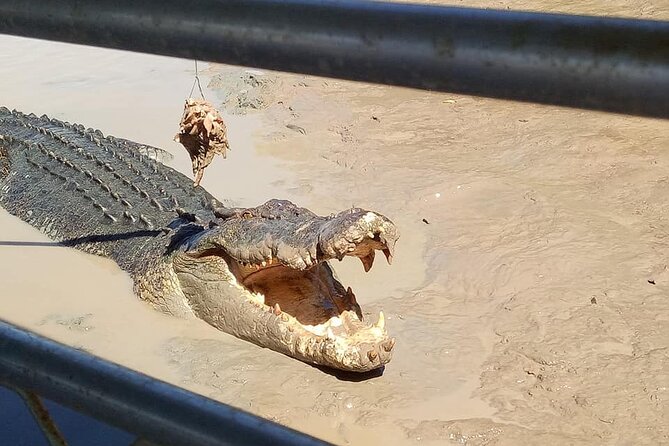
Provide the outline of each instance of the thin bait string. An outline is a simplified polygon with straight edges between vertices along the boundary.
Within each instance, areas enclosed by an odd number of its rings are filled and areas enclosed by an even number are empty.
[[[197,60],[194,61],[195,65],[195,78],[192,87],[190,91],[189,97],[192,97],[196,84],[203,100],[205,100],[206,99],[203,92],[200,81],[199,76]]]

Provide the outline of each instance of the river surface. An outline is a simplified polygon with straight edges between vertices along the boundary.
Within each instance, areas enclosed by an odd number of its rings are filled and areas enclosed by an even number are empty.
[[[367,275],[353,258],[334,265],[341,280],[353,288],[367,315],[385,311],[389,331],[398,339],[394,358],[381,375],[359,380],[344,379],[218,332],[202,322],[181,320],[158,313],[134,297],[129,278],[110,261],[49,244],[45,236],[0,209],[0,317],[73,346],[339,444],[658,444],[669,442],[669,317],[668,235],[669,231],[669,124],[665,121],[379,86],[218,65],[201,65],[204,93],[224,111],[232,149],[227,160],[215,160],[201,184],[217,197],[250,207],[270,198],[286,198],[323,215],[355,205],[377,210],[393,219],[402,233],[392,267],[379,261]],[[160,147],[174,154],[169,164],[190,176],[190,163],[184,150],[172,141],[195,71],[191,61],[0,36],[0,96],[2,105],[96,127],[107,133]],[[551,1],[470,5],[669,19],[668,8],[646,2],[565,2],[560,10]]]

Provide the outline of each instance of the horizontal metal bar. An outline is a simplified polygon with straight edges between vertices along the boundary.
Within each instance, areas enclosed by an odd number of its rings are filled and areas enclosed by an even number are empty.
[[[0,383],[33,391],[54,401],[89,415],[161,445],[209,446],[218,445],[323,445],[327,443],[272,422],[193,393],[20,329],[0,320]]]
[[[232,64],[435,90],[657,117],[669,118],[669,22],[616,19],[357,1],[317,0],[141,0],[3,0],[0,4],[0,33],[10,34]]]

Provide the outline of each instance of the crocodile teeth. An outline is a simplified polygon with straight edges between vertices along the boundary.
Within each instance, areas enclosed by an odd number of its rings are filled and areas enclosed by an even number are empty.
[[[388,262],[388,264],[392,264],[393,254],[394,256],[394,250],[396,239],[392,239],[389,241],[383,233],[382,230],[379,234],[379,240],[385,247],[383,250],[385,256]]]
[[[307,267],[311,267],[313,264],[313,260],[309,252],[306,252],[304,256],[302,258]]]
[[[355,296],[350,286],[347,288],[346,297],[348,301],[351,305],[356,305],[357,303]]]
[[[380,330],[384,330],[385,326],[385,320],[383,311],[380,311],[378,320],[376,324],[375,323],[375,327],[379,328]]]
[[[387,249],[383,249],[383,252],[386,258],[389,265],[393,264],[392,263],[393,257],[390,250],[386,248]]]
[[[369,272],[372,268],[375,256],[375,251],[371,250],[368,255],[360,257],[359,257],[363,265],[365,272]]]
[[[274,307],[273,308],[273,313],[278,316],[281,315],[282,311],[279,305],[279,303],[275,303]]]
[[[257,305],[260,306],[264,306],[265,304],[265,297],[263,294],[259,293],[253,293],[252,298],[252,302]]]
[[[334,327],[338,327],[342,325],[342,320],[338,317],[334,316],[336,317],[331,318],[328,322],[329,325]]]

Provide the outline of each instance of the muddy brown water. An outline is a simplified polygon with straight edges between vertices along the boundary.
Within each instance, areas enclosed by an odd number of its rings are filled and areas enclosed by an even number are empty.
[[[128,277],[111,262],[50,244],[43,234],[0,211],[0,317],[53,338],[338,444],[660,444],[669,442],[669,278],[667,254],[669,206],[669,124],[665,121],[361,84],[233,67],[207,66],[203,75],[206,91],[225,111],[232,149],[226,161],[217,160],[205,174],[203,185],[219,198],[250,206],[271,198],[286,198],[324,215],[354,205],[378,210],[394,220],[402,232],[393,266],[379,261],[367,275],[352,258],[334,265],[343,283],[352,287],[370,318],[383,308],[389,329],[398,339],[395,356],[382,375],[359,381],[345,379],[219,333],[200,321],[183,321],[156,312],[134,297]],[[187,155],[172,139],[193,79],[193,62],[7,37],[0,37],[2,105],[97,127],[108,133],[161,147],[175,154],[171,165],[190,175]],[[467,4],[669,19],[667,4],[644,2],[537,3]]]

